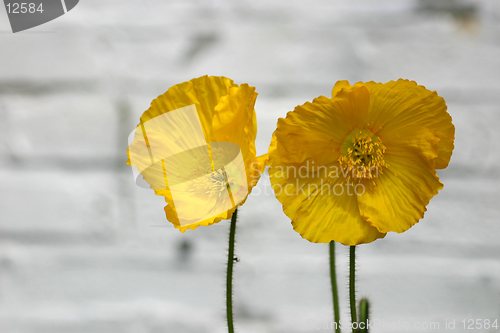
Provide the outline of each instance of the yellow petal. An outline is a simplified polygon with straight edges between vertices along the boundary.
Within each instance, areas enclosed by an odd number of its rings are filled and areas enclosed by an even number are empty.
[[[322,96],[295,108],[293,112],[289,112],[286,117],[278,119],[278,125],[273,137],[270,149],[270,160],[275,159],[274,163],[302,163],[309,160],[319,164],[332,163],[338,160],[341,145],[348,133],[361,123],[368,110],[369,96],[367,88],[361,87],[348,92],[340,92],[337,98],[333,100]]]
[[[201,226],[208,226],[224,220],[230,219],[236,208],[235,207],[219,214],[203,220],[196,222],[196,223],[184,225],[180,223],[178,218],[177,211],[173,205],[174,204],[169,204],[164,207],[165,214],[168,220],[173,224],[175,228],[182,232],[189,230],[193,230]]]
[[[439,169],[447,167],[454,147],[454,128],[451,117],[448,113],[445,100],[436,93],[418,85],[413,81],[399,80],[389,82],[384,84],[371,82],[365,83],[358,83],[354,86],[366,86],[370,92],[370,111],[368,119],[368,125],[382,140],[386,146],[395,145],[401,145],[416,148],[432,166]]]
[[[215,112],[215,108],[223,96],[227,95],[230,88],[237,85],[230,79],[225,77],[211,76],[203,76],[176,85],[170,88],[163,94],[153,100],[150,107],[141,117],[141,122],[145,122],[167,112],[191,105],[195,105],[208,141],[211,141],[212,120]]]
[[[230,142],[239,146],[244,160],[247,177],[247,181],[249,185],[249,191],[258,181],[260,173],[255,171],[256,155],[255,141],[257,130],[256,113],[255,115],[254,106],[257,95],[255,88],[243,83],[241,86],[232,87],[228,90],[228,94],[222,97],[216,106],[212,122],[212,141],[219,142]]]
[[[336,97],[341,90],[344,89],[349,89],[351,86],[348,80],[340,80],[336,82],[332,90],[332,97]]]
[[[263,155],[256,157],[254,161],[251,166],[250,171],[252,176],[249,183],[250,186],[255,186],[260,178],[265,169],[265,168],[268,164],[269,159],[269,155],[267,154],[263,154]]]
[[[351,184],[347,184],[339,178],[330,177],[316,178],[300,177],[292,171],[284,172],[285,169],[279,166],[270,167],[270,179],[277,198],[282,204],[285,214],[291,219],[294,230],[307,240],[318,243],[327,243],[333,241],[339,242],[345,245],[356,245],[371,242],[385,235],[369,224],[359,213],[355,187]],[[295,170],[299,170],[300,166],[296,166]]]
[[[359,208],[362,216],[381,232],[404,232],[419,221],[424,215],[427,205],[431,199],[443,186],[435,172],[423,157],[416,153],[414,148],[396,148],[392,147],[387,149],[385,157],[389,167],[375,180],[375,184],[366,187],[366,192],[358,197]]]

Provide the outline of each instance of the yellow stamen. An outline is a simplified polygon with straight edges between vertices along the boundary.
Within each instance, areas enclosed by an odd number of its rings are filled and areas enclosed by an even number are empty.
[[[384,159],[384,155],[386,148],[378,137],[369,130],[361,130],[357,129],[350,133],[346,138],[341,149],[341,155],[338,160],[338,161],[347,179],[373,179],[383,172],[383,169],[388,166]]]

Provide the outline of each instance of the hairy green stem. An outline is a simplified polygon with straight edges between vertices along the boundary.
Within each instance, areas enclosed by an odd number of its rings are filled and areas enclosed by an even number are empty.
[[[352,332],[357,333],[357,328],[356,330],[357,324],[356,302],[355,279],[355,256],[356,246],[350,246],[349,263],[349,288],[350,310],[351,314]]]
[[[233,267],[235,259],[234,252],[235,238],[236,230],[237,212],[237,208],[231,217],[229,239],[228,259],[227,263],[226,286],[226,310],[228,330],[229,333],[234,333],[233,317],[232,294],[232,289]]]
[[[337,283],[336,266],[335,242],[333,241],[329,243],[329,248],[330,276],[331,284],[332,298],[333,306],[334,324],[334,328],[336,333],[341,333],[340,326],[340,319],[339,300]]]

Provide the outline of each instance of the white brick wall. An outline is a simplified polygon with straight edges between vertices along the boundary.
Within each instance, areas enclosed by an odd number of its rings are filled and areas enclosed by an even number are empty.
[[[135,185],[124,163],[127,135],[151,100],[171,85],[203,74],[222,74],[257,86],[258,152],[265,152],[277,118],[306,100],[328,92],[337,79],[384,81],[400,77],[412,78],[445,96],[457,130],[456,147],[451,167],[441,173],[446,187],[429,205],[425,220],[403,235],[391,235],[371,245],[359,247],[359,291],[373,300],[374,319],[422,321],[500,316],[499,202],[500,50],[500,6],[497,0],[443,1],[438,9],[430,2],[396,0],[347,2],[338,0],[298,1],[150,1],[84,0],[68,14],[48,24],[19,34],[10,33],[4,10],[0,14],[0,333],[166,332],[179,333],[224,333],[224,277],[228,222],[180,235],[164,218],[162,199]],[[241,210],[238,231],[235,302],[238,332],[291,333],[327,332],[331,313],[326,247],[308,243],[295,234],[272,194],[253,195]],[[346,286],[346,250],[340,249],[340,287]],[[348,319],[346,296],[342,294],[344,319]],[[181,252],[183,242],[191,243],[191,251]],[[269,181],[264,177],[258,189],[263,190]],[[402,332],[396,329],[376,330],[372,332]],[[404,332],[433,332],[424,328]]]
[[[3,107],[7,110],[8,124],[6,136],[6,143],[13,158],[17,160],[34,160],[53,159],[79,160],[83,163],[91,164],[85,161],[90,159],[96,164],[104,163],[111,159],[115,158],[119,155],[123,160],[123,153],[117,151],[118,131],[117,111],[108,98],[102,95],[71,93],[73,94],[47,94],[31,96],[19,95],[2,97]]]

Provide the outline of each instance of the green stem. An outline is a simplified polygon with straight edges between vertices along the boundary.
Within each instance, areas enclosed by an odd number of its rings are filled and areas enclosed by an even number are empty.
[[[226,285],[226,310],[228,330],[229,333],[234,333],[233,317],[232,296],[232,287],[233,267],[235,258],[234,254],[234,250],[236,229],[237,213],[237,208],[233,214],[231,218],[230,227],[229,241],[228,258],[227,264]]]
[[[355,254],[356,246],[350,246],[349,265],[349,272],[350,270],[349,279],[349,289],[350,307],[352,328],[352,332],[355,333],[358,331],[355,328],[357,322],[356,303],[355,279]]]
[[[335,242],[333,241],[329,243],[330,272],[331,286],[332,294],[333,308],[335,333],[340,333],[340,323],[339,302],[337,282],[336,267],[335,246]]]
[[[369,303],[368,299],[364,298],[360,300],[359,305],[359,323],[363,323],[363,328],[358,331],[361,333],[368,333],[369,315]]]

